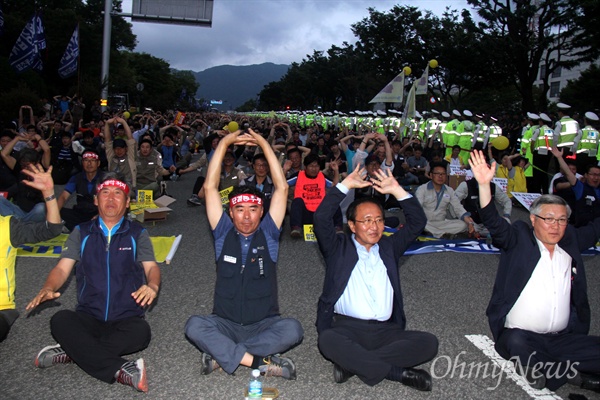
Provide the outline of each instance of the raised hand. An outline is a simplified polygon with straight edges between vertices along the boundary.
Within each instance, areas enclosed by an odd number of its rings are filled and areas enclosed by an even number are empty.
[[[373,181],[373,188],[380,193],[385,194],[391,194],[400,186],[396,179],[394,178],[389,169],[384,170],[380,169],[374,173],[377,177],[377,179]]]
[[[42,192],[47,191],[52,191],[54,187],[53,180],[51,174],[52,170],[52,166],[49,167],[48,171],[44,171],[43,167],[39,164],[34,165],[30,165],[29,169],[23,169],[22,172],[32,178],[34,180],[23,180],[23,183]]]
[[[494,160],[491,165],[491,166],[487,164],[486,160],[482,151],[478,150],[473,150],[470,156],[469,163],[472,172],[479,185],[485,184],[489,184],[495,176],[496,168],[496,163]]]
[[[342,182],[343,185],[349,189],[360,188],[369,187],[367,186],[372,186],[372,182],[364,180],[362,176],[363,176],[365,171],[364,166],[362,169],[359,164],[350,175],[348,175]]]

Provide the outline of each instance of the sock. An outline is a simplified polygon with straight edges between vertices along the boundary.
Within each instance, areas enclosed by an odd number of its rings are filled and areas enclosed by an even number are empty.
[[[262,365],[264,364],[263,359],[263,357],[255,356],[254,355],[253,360],[251,367],[253,369],[258,369],[260,365]]]
[[[386,376],[386,379],[399,382],[401,381],[402,375],[404,368],[396,366],[392,366],[390,370]]]

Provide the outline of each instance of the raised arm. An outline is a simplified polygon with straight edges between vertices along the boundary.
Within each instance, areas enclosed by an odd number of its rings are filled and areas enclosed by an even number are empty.
[[[277,226],[281,228],[285,216],[287,204],[288,186],[284,173],[277,157],[268,142],[259,134],[250,129],[249,128],[249,133],[259,147],[260,146],[269,165],[270,172],[274,187],[274,191],[270,202],[269,213]]]
[[[559,164],[561,171],[568,181],[571,186],[575,186],[577,179],[575,175],[571,171],[565,161],[563,157],[563,149],[559,150],[556,146],[556,144],[554,144],[551,149],[552,153],[556,158]]]
[[[480,207],[483,208],[487,206],[492,200],[491,188],[490,183],[495,175],[496,167],[496,163],[494,160],[491,165],[488,165],[482,151],[478,150],[474,150],[470,156],[469,163],[473,174],[479,185],[479,189]]]
[[[223,137],[215,150],[207,169],[206,178],[203,186],[205,195],[205,200],[207,215],[211,229],[215,229],[223,213],[223,208],[219,191],[219,183],[221,175],[222,161],[229,146],[233,144],[246,145],[250,140],[255,140],[247,135],[245,135],[239,130]]]

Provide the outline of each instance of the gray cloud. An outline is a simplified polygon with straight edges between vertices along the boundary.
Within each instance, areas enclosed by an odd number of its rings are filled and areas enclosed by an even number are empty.
[[[353,44],[356,40],[351,31],[350,25],[368,16],[367,8],[372,7],[380,11],[387,11],[397,4],[411,5],[441,15],[448,5],[457,9],[468,8],[467,0],[418,0],[406,1],[377,0],[215,0],[214,5],[212,28],[196,27],[135,22],[132,26],[138,40],[136,51],[144,52],[165,60],[175,69],[199,71],[218,65],[246,65],[270,62],[281,64],[300,62],[315,50],[327,50],[333,45],[340,45],[345,41]],[[124,0],[123,12],[131,12],[131,0]]]

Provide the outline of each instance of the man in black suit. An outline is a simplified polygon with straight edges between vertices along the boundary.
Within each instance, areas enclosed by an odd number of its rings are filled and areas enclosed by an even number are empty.
[[[398,267],[398,260],[410,244],[425,227],[426,217],[418,201],[403,189],[389,171],[380,170],[372,180],[363,179],[364,170],[358,167],[327,194],[315,213],[314,230],[326,264],[326,275],[322,294],[319,299],[317,320],[318,346],[323,355],[334,363],[334,381],[342,384],[354,374],[371,387],[384,379],[396,381],[423,391],[430,391],[432,386],[431,376],[426,371],[413,368],[432,359],[437,354],[438,340],[434,335],[426,332],[405,330],[406,320],[404,312]],[[380,202],[369,196],[354,201],[347,210],[348,225],[353,235],[337,235],[332,218],[339,205],[349,190],[371,186],[380,193],[394,196],[400,203],[406,216],[406,224],[392,236],[382,236],[384,228],[384,211]]]
[[[480,151],[474,151],[469,161],[472,171],[479,184],[481,215],[483,222],[490,232],[495,246],[501,249],[501,258],[491,299],[487,309],[487,314],[497,350],[501,356],[514,362],[518,373],[525,377],[530,386],[539,389],[546,387],[555,390],[568,382],[590,390],[600,391],[600,336],[589,336],[590,314],[585,273],[581,252],[595,244],[600,234],[600,218],[585,226],[578,228],[568,225],[568,219],[571,211],[565,200],[555,195],[544,195],[535,200],[530,208],[530,219],[533,229],[526,223],[518,221],[511,225],[496,212],[489,185],[495,174],[495,163],[490,167]]]

